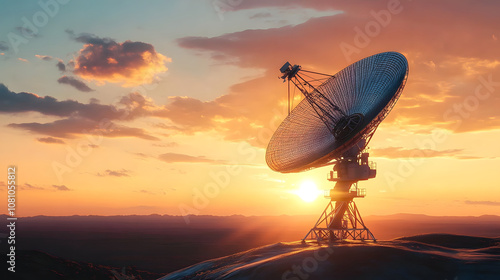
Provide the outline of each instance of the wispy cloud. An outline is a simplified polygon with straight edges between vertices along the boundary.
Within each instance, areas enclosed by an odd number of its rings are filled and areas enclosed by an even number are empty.
[[[93,91],[88,85],[81,81],[73,77],[64,75],[57,80],[59,84],[66,84],[71,86],[80,91],[84,92],[88,92]]]
[[[495,206],[500,206],[500,201],[473,201],[467,200],[463,203],[471,205],[478,205]]]
[[[53,57],[52,56],[44,55],[38,55],[38,54],[34,56],[40,59],[45,61],[49,61],[53,60]]]
[[[97,174],[98,176],[102,176],[102,177],[106,176],[117,177],[130,177],[130,170],[123,169],[119,170],[109,170],[109,169]]]
[[[184,154],[174,153],[167,153],[159,155],[159,159],[165,162],[170,163],[222,163],[222,161],[210,159],[203,156],[193,156]]]
[[[445,157],[451,157],[460,158],[460,153],[464,150],[460,149],[434,150],[430,149],[408,149],[401,147],[388,147],[386,148],[375,148],[371,149],[373,157],[377,157],[392,158],[392,159],[399,158],[422,158]]]
[[[139,190],[134,192],[136,192],[144,194],[152,195],[156,195],[156,194],[155,192],[143,189]]]
[[[69,191],[72,190],[67,187],[68,186],[63,185],[52,185],[52,187],[56,189],[58,191]]]
[[[39,186],[35,186],[27,183],[20,185],[20,189],[25,190],[44,190],[45,188]]]
[[[45,137],[43,138],[37,138],[37,141],[44,143],[51,144],[64,144],[65,142],[63,140],[51,137]]]
[[[178,147],[179,145],[179,143],[175,142],[166,142],[164,143],[154,143],[151,145],[158,147],[166,147],[170,148],[173,147]]]

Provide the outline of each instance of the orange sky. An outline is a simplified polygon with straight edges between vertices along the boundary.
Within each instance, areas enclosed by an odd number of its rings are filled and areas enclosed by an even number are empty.
[[[286,85],[277,79],[281,65],[286,61],[299,64],[306,69],[333,74],[355,61],[378,52],[399,51],[407,57],[410,69],[407,84],[398,103],[376,132],[370,144],[371,159],[378,163],[377,178],[360,184],[369,194],[357,204],[364,215],[401,213],[419,213],[431,215],[472,215],[497,214],[500,209],[500,190],[496,176],[499,168],[500,111],[499,2],[493,1],[233,1],[218,0],[201,4],[184,1],[159,2],[146,6],[126,1],[118,11],[110,4],[67,3],[44,25],[26,25],[22,20],[41,10],[38,4],[10,4],[12,12],[6,19],[6,28],[0,32],[0,109],[3,144],[0,149],[2,167],[14,165],[18,168],[18,216],[42,215],[183,214],[248,215],[319,214],[328,201],[320,197],[309,204],[293,194],[304,181],[313,181],[322,190],[332,186],[326,179],[329,167],[296,174],[281,174],[271,171],[264,162],[265,148],[274,130],[286,115]],[[0,195],[6,196],[7,171],[0,181]],[[92,20],[78,17],[82,10],[92,13]],[[0,212],[7,213],[6,205]]]

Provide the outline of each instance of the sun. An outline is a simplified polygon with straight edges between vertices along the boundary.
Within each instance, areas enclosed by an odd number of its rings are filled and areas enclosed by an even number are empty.
[[[300,197],[300,198],[306,202],[311,202],[315,200],[316,200],[320,193],[316,185],[313,181],[307,181],[301,182],[300,188],[294,192]]]

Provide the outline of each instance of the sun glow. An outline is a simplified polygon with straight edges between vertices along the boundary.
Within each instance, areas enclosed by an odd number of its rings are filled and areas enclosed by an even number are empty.
[[[306,202],[311,202],[315,200],[316,200],[320,193],[316,185],[313,181],[306,181],[302,182],[299,189],[295,191],[295,195],[296,193],[300,198]]]

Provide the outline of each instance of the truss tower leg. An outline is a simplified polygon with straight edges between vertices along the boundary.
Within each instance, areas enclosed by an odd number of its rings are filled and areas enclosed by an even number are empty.
[[[346,201],[337,201],[334,206],[334,201],[330,201],[314,226],[302,240],[314,240],[320,242],[335,242],[350,239],[348,240],[376,241],[375,237],[365,225],[360,214],[355,202],[351,200]]]

